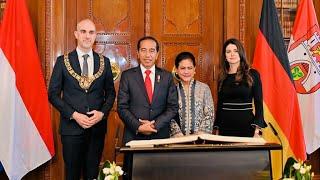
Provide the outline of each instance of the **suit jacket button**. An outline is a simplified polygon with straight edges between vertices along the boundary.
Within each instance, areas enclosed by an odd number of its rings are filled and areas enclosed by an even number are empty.
[[[150,111],[153,111],[151,108]]]

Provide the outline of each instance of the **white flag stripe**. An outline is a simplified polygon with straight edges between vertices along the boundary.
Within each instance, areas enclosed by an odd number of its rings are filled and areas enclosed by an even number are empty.
[[[317,92],[311,95],[310,94],[304,95],[306,94],[298,94],[300,109],[302,109],[301,114],[303,121],[302,120],[303,125],[304,135],[306,143],[306,149],[308,154],[310,154],[318,149],[320,144],[320,102],[320,94],[318,90]]]
[[[306,145],[306,153],[310,154],[317,150],[320,146],[320,110],[319,112],[320,106],[320,90],[318,89],[317,91],[308,93],[307,94],[303,93],[299,93],[297,89],[302,122],[304,134]],[[297,46],[289,51],[288,54],[289,61],[291,66],[294,66],[298,64],[308,64],[309,70],[304,74],[305,78],[301,83],[307,93],[320,82],[320,77],[319,73],[315,64],[316,59],[315,58],[310,51],[311,44],[305,44],[310,41],[303,41]],[[295,43],[293,36],[291,38],[289,46]]]
[[[299,102],[304,133],[306,148],[306,152],[310,154],[317,150],[320,146],[320,69],[320,30],[312,0],[300,0],[296,13],[296,15],[288,48],[288,55],[291,69]]]
[[[0,48],[0,70],[1,74],[0,79],[1,84],[0,89],[0,137],[1,141],[0,152],[0,159],[9,178],[14,180],[22,178],[26,173],[39,166],[44,162],[50,160],[51,156],[32,119],[24,104],[22,99],[16,87],[15,74],[2,50]]]

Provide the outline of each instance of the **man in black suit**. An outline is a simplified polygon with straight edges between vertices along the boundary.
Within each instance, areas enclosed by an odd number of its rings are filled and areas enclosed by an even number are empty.
[[[171,73],[159,68],[155,66],[155,62],[159,54],[159,45],[156,39],[147,35],[139,40],[137,46],[137,52],[140,65],[137,67],[127,70],[122,73],[118,95],[118,113],[125,125],[124,141],[125,143],[132,140],[146,139],[169,138],[170,120],[174,118],[178,111],[178,102],[177,91]],[[130,157],[126,156],[125,159],[125,165],[124,170],[130,175],[130,167],[126,167],[131,163]]]
[[[94,23],[88,19],[80,21],[77,25],[77,29],[74,33],[77,40],[77,49],[69,53],[57,58],[52,74],[49,87],[49,99],[52,104],[60,113],[60,126],[59,130],[63,147],[63,154],[66,170],[66,179],[80,179],[82,171],[84,179],[94,179],[98,177],[99,165],[103,151],[105,135],[107,126],[107,120],[108,114],[113,105],[115,97],[115,92],[112,73],[109,59],[96,53],[92,49],[96,36],[96,28]]]

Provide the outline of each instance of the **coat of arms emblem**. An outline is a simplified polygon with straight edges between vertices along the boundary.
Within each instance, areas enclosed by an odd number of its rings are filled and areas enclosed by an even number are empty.
[[[296,41],[289,45],[288,51],[288,55],[290,62],[290,67],[293,77],[297,92],[301,94],[309,94],[317,91],[320,87],[320,32],[319,27],[315,25],[311,28],[309,30],[306,34],[301,37],[299,37]]]

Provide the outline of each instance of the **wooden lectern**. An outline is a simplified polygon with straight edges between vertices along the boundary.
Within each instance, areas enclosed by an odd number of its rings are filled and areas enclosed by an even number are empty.
[[[270,150],[279,150],[283,148],[278,144],[269,143],[261,145],[244,143],[226,143],[224,144],[178,145],[171,145],[155,147],[141,148],[134,148],[124,147],[120,149],[120,151],[131,156],[132,160],[131,169],[132,173],[130,178],[133,180],[181,180],[194,180],[198,179],[202,180],[225,179],[242,179],[246,180],[255,179],[272,179],[272,172],[271,165]]]

